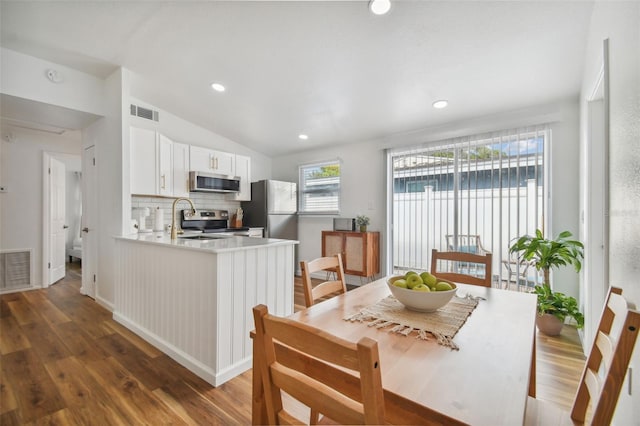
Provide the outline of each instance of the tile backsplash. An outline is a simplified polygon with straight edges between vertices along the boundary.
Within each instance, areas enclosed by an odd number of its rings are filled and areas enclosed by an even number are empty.
[[[152,229],[154,224],[155,211],[158,207],[163,210],[163,216],[164,230],[171,222],[171,209],[175,198],[170,198],[147,196],[131,196],[131,203],[132,209],[130,218],[138,220],[139,216],[133,209],[149,207],[151,214],[146,219],[146,229]],[[240,206],[240,201],[232,201],[225,199],[226,194],[206,193],[199,193],[193,192],[189,197],[197,209],[213,209],[228,210],[231,216]],[[184,201],[180,201],[177,206],[177,212],[183,209],[189,208],[188,202]]]

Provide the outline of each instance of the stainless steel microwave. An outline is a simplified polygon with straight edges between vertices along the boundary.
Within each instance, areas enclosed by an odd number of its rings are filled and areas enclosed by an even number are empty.
[[[240,178],[216,174],[193,171],[189,171],[189,182],[190,192],[222,192],[226,193],[233,192],[239,192],[240,188]]]

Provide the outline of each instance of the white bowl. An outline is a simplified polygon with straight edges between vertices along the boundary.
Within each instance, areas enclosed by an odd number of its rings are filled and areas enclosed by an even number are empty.
[[[394,297],[408,309],[421,312],[433,312],[445,305],[450,301],[455,294],[457,290],[455,283],[444,279],[438,278],[438,282],[443,281],[447,282],[453,287],[452,290],[424,292],[394,286],[392,283],[399,279],[404,279],[404,275],[391,276],[387,281],[388,286]]]

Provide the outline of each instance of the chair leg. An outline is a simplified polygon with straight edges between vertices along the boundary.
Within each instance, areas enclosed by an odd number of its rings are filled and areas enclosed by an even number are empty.
[[[310,425],[317,425],[319,420],[319,412],[318,412],[315,410],[311,409],[310,416]]]

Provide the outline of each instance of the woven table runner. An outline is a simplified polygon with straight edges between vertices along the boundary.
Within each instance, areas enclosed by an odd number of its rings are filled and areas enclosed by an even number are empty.
[[[448,304],[434,312],[427,313],[408,310],[405,306],[392,296],[388,296],[375,304],[362,309],[358,313],[345,317],[344,320],[354,322],[368,322],[368,326],[380,329],[393,326],[387,331],[407,336],[416,330],[418,339],[429,340],[429,335],[434,336],[439,344],[455,350],[460,349],[452,340],[458,331],[478,304],[478,299],[470,296],[463,298],[455,296]]]

